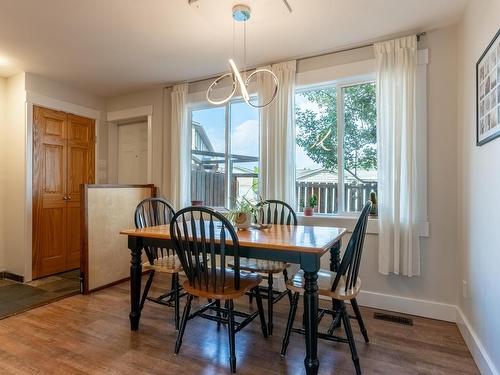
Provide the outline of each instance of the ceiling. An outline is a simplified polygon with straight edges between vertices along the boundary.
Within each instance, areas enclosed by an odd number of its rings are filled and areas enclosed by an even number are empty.
[[[293,9],[291,14],[280,0],[199,0],[189,7],[187,0],[0,0],[0,75],[8,76],[20,71],[34,72],[102,96],[111,96],[157,85],[210,76],[228,70],[227,58],[232,52],[233,25],[231,15],[231,7],[240,1],[252,7],[252,17],[247,26],[247,67],[265,63],[316,54],[408,32],[428,30],[455,22],[460,16],[467,0],[288,0]]]

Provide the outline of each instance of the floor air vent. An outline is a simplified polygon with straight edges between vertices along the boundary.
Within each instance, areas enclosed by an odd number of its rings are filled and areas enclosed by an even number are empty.
[[[382,320],[384,321],[401,324],[404,325],[413,326],[413,320],[409,318],[402,317],[394,315],[382,313],[376,313],[378,312],[374,313],[374,319]]]

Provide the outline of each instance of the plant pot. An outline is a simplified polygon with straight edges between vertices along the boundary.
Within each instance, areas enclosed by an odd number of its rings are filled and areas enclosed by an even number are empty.
[[[252,218],[250,214],[244,213],[238,213],[235,218],[235,225],[237,229],[244,230],[248,229],[250,227]]]
[[[304,216],[313,216],[314,212],[314,208],[310,207],[304,207]]]
[[[203,200],[192,200],[191,203],[192,206],[203,206]]]

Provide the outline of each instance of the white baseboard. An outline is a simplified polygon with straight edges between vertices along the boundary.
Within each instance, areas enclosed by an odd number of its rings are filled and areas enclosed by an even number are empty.
[[[441,320],[452,322],[456,322],[456,306],[454,305],[432,301],[419,299],[415,299],[404,297],[391,295],[375,292],[365,291],[361,291],[358,296],[357,300],[359,305],[369,307],[397,312],[412,315]]]
[[[480,371],[484,375],[498,375],[500,374],[486,351],[479,338],[473,329],[468,320],[460,308],[457,305],[456,310],[456,322],[459,329]]]

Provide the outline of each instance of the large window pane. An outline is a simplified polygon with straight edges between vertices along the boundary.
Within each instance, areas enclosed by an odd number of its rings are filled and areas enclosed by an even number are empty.
[[[356,212],[361,210],[365,202],[369,200],[371,191],[377,192],[377,157],[376,104],[375,83],[365,83],[342,88],[343,99],[344,137],[343,148],[344,162],[344,212]]]
[[[250,199],[256,199],[258,194],[258,168],[259,146],[259,133],[258,110],[248,105],[242,101],[238,101],[230,103],[230,119],[231,129],[230,146],[231,154],[229,159],[231,175],[230,176],[230,187],[231,191],[230,202],[231,204],[243,197]]]
[[[295,98],[296,104],[296,177],[297,207],[299,211],[303,212],[303,206],[308,206],[310,197],[316,196],[318,205],[317,212],[330,214],[338,212],[338,166],[337,107],[337,92],[334,86],[298,91]]]
[[[201,200],[205,205],[217,207],[224,207],[226,204],[226,181],[225,177],[226,165],[225,151],[226,149],[225,139],[226,125],[226,106],[191,111],[192,131],[192,147],[191,158],[192,162],[191,181],[191,200]]]

